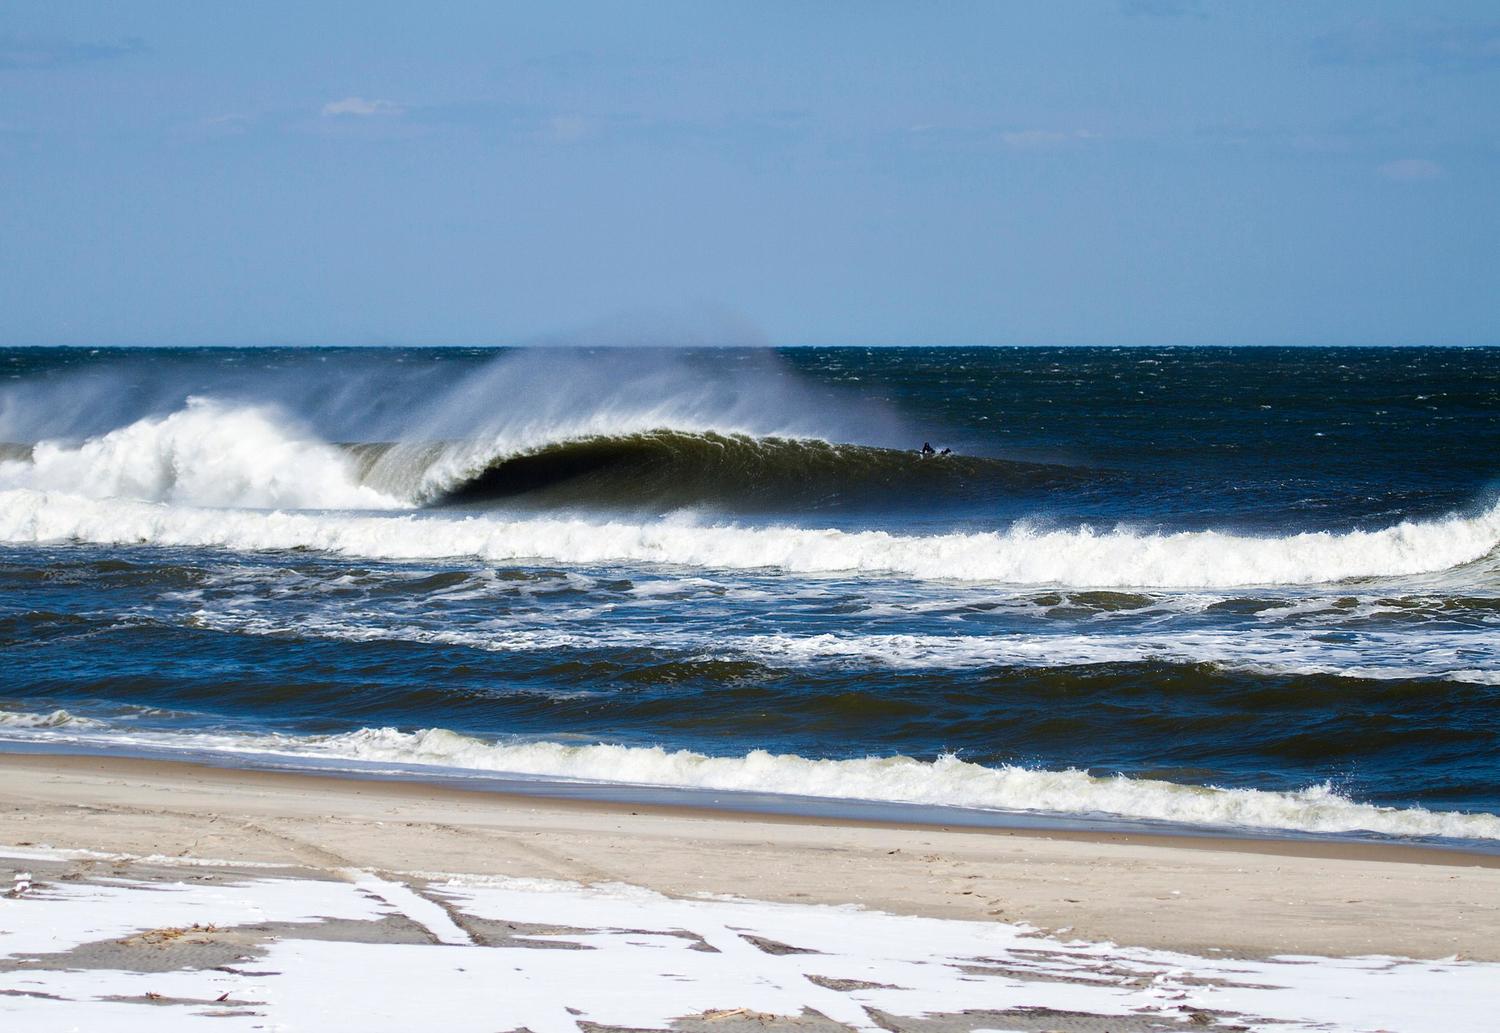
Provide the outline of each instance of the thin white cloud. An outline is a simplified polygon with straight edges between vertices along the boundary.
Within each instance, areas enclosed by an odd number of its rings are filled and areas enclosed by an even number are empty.
[[[1393,181],[1408,182],[1432,180],[1442,177],[1444,169],[1437,163],[1428,159],[1414,158],[1408,158],[1391,161],[1380,165],[1377,170],[1382,177]]]
[[[189,133],[219,136],[238,135],[247,132],[252,126],[254,119],[249,115],[241,113],[227,113],[219,115],[201,118],[181,129]]]
[[[555,116],[548,122],[548,136],[552,141],[560,143],[571,143],[579,141],[590,135],[594,128],[594,123],[585,116],[573,114]]]
[[[329,117],[351,116],[355,117],[392,116],[401,114],[407,109],[403,106],[387,100],[365,98],[357,96],[352,96],[327,103],[321,109],[322,116]]]
[[[1057,130],[1030,129],[1026,130],[1001,132],[1000,139],[1006,146],[1019,149],[1037,149],[1057,146],[1091,138],[1093,134],[1084,130],[1061,131]]]
[[[1500,66],[1500,23],[1460,23],[1430,18],[1398,21],[1363,17],[1340,30],[1320,36],[1313,43],[1313,55],[1320,61],[1337,64],[1414,64],[1436,69],[1479,71]]]
[[[1207,16],[1198,0],[1121,0],[1120,9],[1126,16],[1167,18],[1193,16],[1202,17]]]
[[[131,38],[115,43],[88,43],[59,40],[23,39],[7,35],[0,37],[0,70],[23,70],[52,69],[142,54],[149,49],[140,38]]]

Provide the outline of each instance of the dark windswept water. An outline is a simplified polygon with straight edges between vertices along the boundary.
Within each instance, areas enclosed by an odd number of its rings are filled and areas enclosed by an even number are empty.
[[[1224,829],[1500,841],[1500,349],[800,349],[780,351],[358,350],[7,350],[0,361],[0,746],[180,754],[224,763],[329,766],[423,778],[484,776],[583,782],[625,797],[661,790],[787,795]],[[923,441],[953,454],[922,458]]]

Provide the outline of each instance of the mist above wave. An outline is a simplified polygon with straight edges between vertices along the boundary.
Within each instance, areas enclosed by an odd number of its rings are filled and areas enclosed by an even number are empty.
[[[275,408],[285,422],[324,442],[464,442],[481,461],[496,454],[526,451],[560,440],[670,428],[910,447],[913,434],[896,411],[883,401],[808,380],[772,350],[717,350],[533,348],[498,352],[269,350],[262,352],[173,352],[115,356],[46,375],[35,375],[0,385],[0,442],[83,441],[149,418],[161,418],[186,407],[190,398],[210,398],[228,407]],[[455,451],[453,462],[472,465],[474,457]]]

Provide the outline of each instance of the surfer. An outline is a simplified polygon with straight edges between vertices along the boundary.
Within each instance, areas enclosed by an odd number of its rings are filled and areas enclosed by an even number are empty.
[[[919,454],[925,457],[935,455],[936,453],[930,442],[924,442]]]

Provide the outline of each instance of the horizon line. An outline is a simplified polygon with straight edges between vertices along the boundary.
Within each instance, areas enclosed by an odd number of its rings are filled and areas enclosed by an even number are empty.
[[[284,342],[120,343],[0,343],[0,350],[35,350],[52,349],[85,350],[176,349],[269,350],[310,349],[377,350],[411,349],[444,350],[554,349],[561,350],[603,349],[684,350],[940,349],[1223,349],[1273,348],[1370,349],[1477,349],[1500,348],[1500,340],[1485,343],[1419,342],[1322,343],[1304,342],[1198,342],[1040,343],[1034,342],[946,343],[924,342],[900,343],[713,343],[709,342],[652,344],[640,342],[557,342],[539,341],[500,343],[304,342]]]

